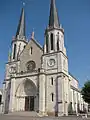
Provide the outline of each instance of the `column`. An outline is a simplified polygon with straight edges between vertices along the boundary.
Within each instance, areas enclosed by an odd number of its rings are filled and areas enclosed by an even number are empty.
[[[16,107],[17,105],[16,111],[20,111],[18,110],[19,108],[19,103],[18,105],[19,101],[17,96],[16,99]]]
[[[10,89],[10,81],[6,81],[5,85],[4,94],[4,113],[8,113],[9,109],[9,99],[10,93],[9,95]]]
[[[57,102],[58,106],[58,116],[63,116],[64,110],[64,98],[63,94],[64,94],[63,88],[64,86],[63,81],[63,77],[62,76],[58,76],[57,83],[56,87],[58,87],[58,91],[55,92],[59,92],[55,94],[57,94],[56,97],[58,97],[58,102],[57,100],[58,104]]]
[[[46,78],[45,82],[45,86],[46,84],[45,89],[45,110],[47,114],[48,111],[48,83]]]
[[[2,110],[3,114],[5,111],[5,98],[6,100],[5,93],[5,83],[6,85],[5,81],[3,84],[3,88],[2,101],[3,105]]]
[[[46,46],[47,48],[46,43],[46,37],[45,35],[45,39],[44,48],[44,54],[48,53],[47,52]]]
[[[9,111],[11,112],[15,111],[15,104],[16,106],[15,99],[16,99],[15,96],[15,78],[11,79],[11,87],[10,94],[10,98]]]
[[[69,87],[68,80],[67,76],[63,75],[63,79],[62,77],[63,81],[63,85],[64,83],[63,88],[63,96],[64,108],[64,115],[67,116],[68,114],[68,104],[70,103],[69,100],[69,94],[68,96],[69,92],[69,88],[68,90]]]
[[[48,45],[48,51],[50,54],[51,48],[51,40],[50,35],[49,33]]]
[[[76,114],[78,113],[77,108],[77,103],[75,104]]]
[[[74,98],[73,89],[71,89],[72,91],[72,113],[74,110]]]
[[[44,46],[44,54],[48,53],[47,52],[46,47],[46,43]]]
[[[40,70],[39,79],[39,114],[40,116],[44,116],[45,114],[45,77],[44,70],[42,69]]]

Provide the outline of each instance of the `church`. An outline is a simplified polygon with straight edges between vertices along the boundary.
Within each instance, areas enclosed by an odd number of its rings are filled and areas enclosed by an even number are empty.
[[[8,61],[6,64],[5,78],[3,84],[3,95],[2,99],[3,105],[3,109],[4,113],[14,112],[25,111],[33,111],[37,112],[37,115],[44,116],[48,116],[52,115],[56,116],[68,116],[71,110],[72,112],[77,114],[79,110],[82,110],[87,109],[87,104],[83,101],[81,93],[81,91],[79,88],[78,81],[68,70],[68,57],[66,53],[66,49],[64,45],[64,29],[61,25],[59,21],[59,18],[55,2],[55,0],[51,0],[50,7],[49,23],[48,24],[44,34],[44,43],[43,47],[38,43],[34,36],[34,30],[32,33],[31,37],[29,41],[27,41],[25,33],[25,17],[24,8],[22,8],[21,14],[20,18],[15,37],[14,36],[11,42],[12,49],[11,52],[8,57]]]

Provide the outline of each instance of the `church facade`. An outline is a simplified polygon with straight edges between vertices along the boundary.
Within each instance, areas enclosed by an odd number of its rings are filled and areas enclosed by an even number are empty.
[[[6,64],[6,68],[5,79],[3,83],[3,95],[4,113],[19,111],[36,111],[39,115],[43,116],[48,115],[57,115],[59,116],[68,115],[71,109],[76,113],[78,113],[78,109],[83,110],[87,108],[87,104],[83,101],[78,85],[78,81],[69,73],[68,68],[68,58],[66,53],[66,49],[64,45],[64,30],[61,26],[59,22],[59,19],[55,3],[55,0],[51,0],[50,9],[49,23],[47,29],[46,27],[45,34],[44,47],[43,47],[35,40],[34,36],[34,32],[32,32],[31,38],[28,42],[26,39],[25,30],[25,17],[24,8],[22,8],[21,14],[17,30],[16,35],[12,40],[11,45],[12,45],[12,49],[11,54],[9,54],[8,62]]]

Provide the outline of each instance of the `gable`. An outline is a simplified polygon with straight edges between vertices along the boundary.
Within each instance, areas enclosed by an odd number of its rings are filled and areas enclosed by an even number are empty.
[[[26,64],[30,61],[34,61],[36,65],[36,68],[34,69],[37,69],[41,67],[41,57],[43,53],[43,49],[42,48],[39,44],[40,43],[38,43],[34,40],[32,38],[26,46],[22,53],[21,52],[20,59],[20,71],[24,71],[23,72],[27,71],[27,69]]]

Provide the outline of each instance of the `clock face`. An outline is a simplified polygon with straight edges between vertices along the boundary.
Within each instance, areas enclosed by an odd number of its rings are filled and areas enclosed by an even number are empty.
[[[49,67],[53,67],[55,64],[55,59],[49,59],[48,64]]]

